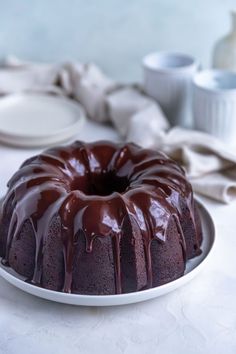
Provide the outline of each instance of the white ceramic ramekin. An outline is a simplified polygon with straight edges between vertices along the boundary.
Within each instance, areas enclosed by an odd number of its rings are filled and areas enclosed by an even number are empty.
[[[236,145],[236,73],[224,70],[205,70],[195,75],[193,82],[194,87],[193,92],[193,106],[194,124],[195,128],[211,134],[219,138],[229,145]]]
[[[191,97],[192,91],[192,79],[198,69],[199,66],[193,57],[185,54],[168,52],[158,52],[156,53],[152,53],[144,57],[143,62],[143,71],[144,77],[143,84],[146,94],[157,100],[169,120],[172,125],[191,126],[192,124]]]

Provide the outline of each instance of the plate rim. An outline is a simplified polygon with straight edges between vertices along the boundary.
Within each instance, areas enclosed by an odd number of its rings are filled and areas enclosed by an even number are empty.
[[[203,266],[207,263],[214,252],[216,240],[216,230],[214,222],[208,210],[199,199],[195,197],[195,199],[200,210],[201,218],[204,212],[207,219],[208,226],[211,230],[210,245],[203,259],[191,270],[179,278],[160,286],[140,291],[128,293],[109,295],[93,295],[69,294],[47,289],[30,284],[21,279],[20,276],[11,274],[7,269],[11,270],[11,268],[6,267],[1,264],[0,267],[0,276],[4,278],[9,283],[22,291],[37,297],[40,298],[59,303],[80,306],[116,306],[141,302],[164,295],[182,286],[191,280],[202,270]],[[156,295],[157,291],[161,294]]]
[[[72,134],[78,127],[84,123],[86,119],[86,115],[82,105],[78,102],[70,98],[61,95],[32,92],[23,92],[21,93],[16,93],[8,94],[0,98],[0,108],[1,110],[1,105],[7,103],[8,100],[10,103],[20,99],[26,99],[30,97],[35,97],[41,100],[57,100],[62,102],[69,106],[78,111],[75,122],[64,128],[58,130],[54,133],[41,135],[33,134],[20,134],[7,132],[0,128],[0,140],[1,142],[15,146],[24,146],[37,147],[43,145],[49,141],[49,144],[54,143],[54,141],[59,142],[69,138],[77,133]],[[66,138],[61,137],[62,135]]]

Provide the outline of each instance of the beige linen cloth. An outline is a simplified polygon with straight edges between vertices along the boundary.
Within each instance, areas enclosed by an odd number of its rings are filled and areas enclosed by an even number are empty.
[[[236,150],[234,151],[210,135],[177,127],[170,128],[167,121],[158,104],[150,98],[144,95],[140,87],[136,85],[119,85],[104,75],[99,68],[92,64],[82,64],[77,62],[58,64],[42,64],[21,61],[16,58],[8,58],[0,69],[0,94],[6,94],[20,92],[42,92],[68,96],[78,100],[84,107],[90,119],[103,123],[110,121],[124,140],[134,142],[144,147],[160,149],[177,161],[184,167],[195,191],[201,194],[222,202],[228,203],[236,199]]]

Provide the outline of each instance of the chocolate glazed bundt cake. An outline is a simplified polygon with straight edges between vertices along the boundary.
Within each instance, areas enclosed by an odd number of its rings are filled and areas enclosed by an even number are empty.
[[[27,160],[14,175],[8,184],[9,189],[4,199],[0,227],[0,253],[3,263],[9,266],[32,283],[53,290],[83,294],[117,294],[137,291],[161,285],[178,278],[184,274],[186,261],[200,254],[202,235],[200,222],[191,187],[181,167],[162,153],[139,147],[133,144],[115,144],[103,141],[88,144],[76,142],[69,146],[53,148]]]

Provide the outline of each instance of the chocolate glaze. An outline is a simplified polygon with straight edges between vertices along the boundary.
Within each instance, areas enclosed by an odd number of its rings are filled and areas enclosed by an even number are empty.
[[[194,203],[192,189],[181,167],[161,153],[147,149],[143,149],[133,144],[119,145],[104,141],[94,143],[86,144],[79,141],[69,146],[54,148],[47,151],[26,161],[8,183],[9,189],[3,204],[3,212],[10,200],[14,206],[8,233],[4,261],[6,265],[9,260],[9,252],[13,239],[17,237],[24,223],[29,220],[34,231],[36,246],[34,275],[30,281],[36,285],[41,285],[43,250],[44,240],[47,236],[52,219],[55,215],[59,215],[61,220],[61,236],[63,244],[64,264],[64,283],[62,291],[71,292],[72,285],[73,255],[76,236],[82,230],[86,238],[86,252],[93,252],[93,241],[98,237],[112,237],[115,266],[116,293],[122,293],[120,257],[120,238],[122,234],[124,218],[132,218],[137,224],[142,234],[146,258],[147,280],[147,287],[152,287],[152,268],[150,252],[150,247],[152,240],[156,239],[161,243],[166,241],[166,231],[170,218],[174,218],[179,232],[179,239],[183,252],[183,256],[186,262],[186,245],[180,220],[182,216],[181,198],[185,198],[195,230]],[[199,244],[195,245],[200,253]]]

